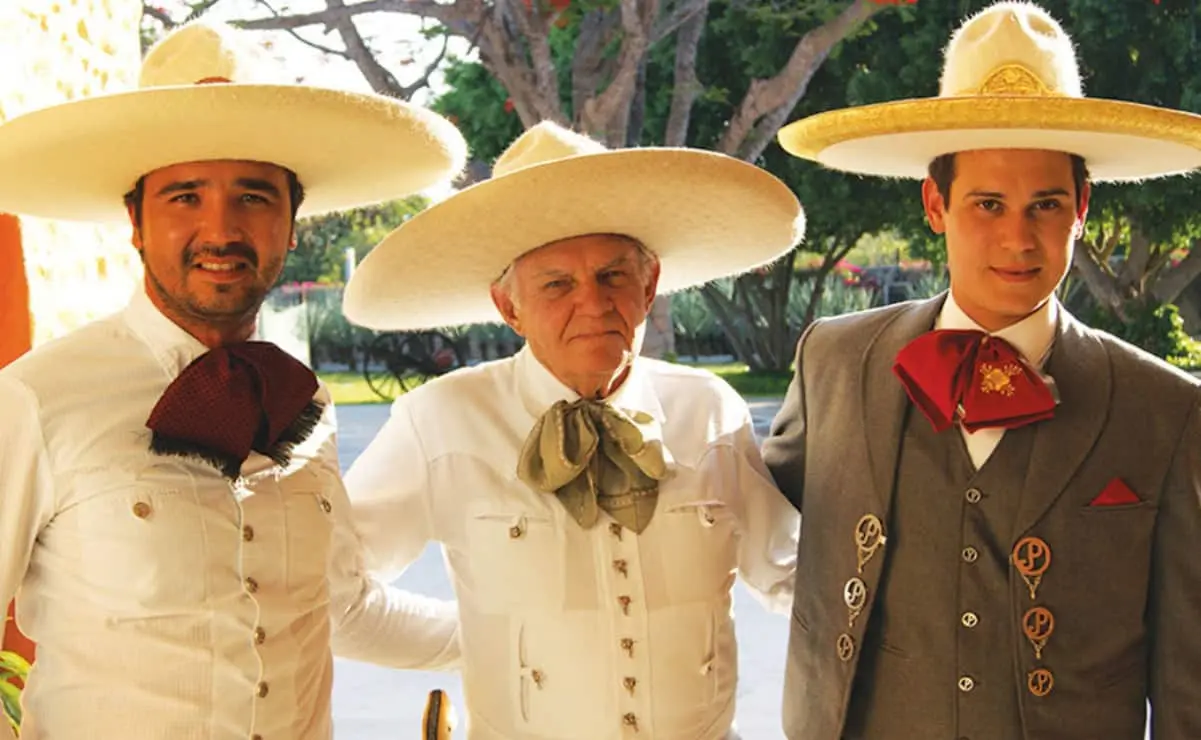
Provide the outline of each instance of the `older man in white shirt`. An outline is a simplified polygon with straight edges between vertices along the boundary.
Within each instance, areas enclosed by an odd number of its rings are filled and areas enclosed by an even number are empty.
[[[803,226],[801,206],[782,183],[761,169],[712,153],[681,149],[605,150],[590,140],[545,122],[520,137],[495,164],[494,177],[427,210],[393,233],[366,258],[348,287],[344,309],[352,320],[377,328],[411,329],[502,318],[527,341],[518,356],[453,373],[399,398],[385,427],[347,473],[347,485],[371,568],[398,574],[432,541],[441,541],[458,596],[468,732],[470,740],[654,738],[660,740],[720,740],[734,735],[737,663],[730,591],[737,573],[769,607],[785,612],[791,604],[798,517],[773,484],[760,458],[747,405],[728,385],[708,372],[637,357],[645,321],[657,289],[675,290],[768,262],[795,245]]]
[[[141,90],[42,110],[7,122],[0,133],[0,209],[58,218],[128,218],[145,267],[145,285],[126,310],[30,352],[0,373],[0,606],[17,593],[17,623],[38,645],[37,661],[24,692],[23,740],[326,740],[330,737],[331,625],[344,644],[367,646],[374,661],[407,667],[444,667],[458,658],[454,607],[392,591],[366,576],[339,473],[332,406],[310,370],[269,343],[250,341],[257,311],[293,246],[296,211],[338,209],[411,193],[448,176],[463,162],[465,144],[451,125],[432,114],[392,100],[296,86],[247,84],[236,37],[222,27],[193,24],[165,39],[145,59]]]

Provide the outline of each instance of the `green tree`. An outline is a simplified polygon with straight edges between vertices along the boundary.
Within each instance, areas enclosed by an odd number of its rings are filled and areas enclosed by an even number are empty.
[[[346,250],[354,249],[356,264],[387,234],[427,206],[429,201],[419,195],[408,198],[343,212],[328,214],[300,220],[297,225],[297,247],[289,256],[280,279],[281,283],[339,283],[343,281]]]

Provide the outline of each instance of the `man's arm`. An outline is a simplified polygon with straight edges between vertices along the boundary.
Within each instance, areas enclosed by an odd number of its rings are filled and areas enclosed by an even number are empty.
[[[447,669],[456,666],[460,656],[456,604],[410,593],[388,585],[419,557],[434,533],[427,489],[428,480],[426,459],[405,404],[396,404],[389,420],[348,472],[343,486],[338,475],[336,447],[332,442],[323,453],[324,464],[333,470],[336,490],[332,491],[334,526],[330,571],[333,650],[339,656],[406,669]]]
[[[791,609],[794,591],[797,547],[800,520],[797,511],[774,484],[759,452],[754,435],[753,424],[748,412],[747,423],[736,435],[738,496],[742,504],[743,535],[740,542],[739,559],[739,574],[758,600],[770,611],[785,614]]]
[[[1194,407],[1179,442],[1161,498],[1156,527],[1149,614],[1151,636],[1150,697],[1152,712],[1152,739],[1157,740],[1193,740],[1201,737],[1201,629],[1201,558],[1197,555],[1201,542],[1201,404],[1200,400]]]
[[[13,380],[0,376],[0,409],[4,410],[0,420],[0,614],[4,614],[26,574],[36,537],[49,520],[53,509],[53,481],[42,435],[36,400],[27,388]],[[12,738],[8,722],[0,719],[0,738]]]
[[[799,512],[802,508],[804,479],[804,465],[806,434],[803,357],[806,340],[821,321],[813,321],[798,341],[795,364],[795,373],[785,397],[783,405],[772,423],[771,434],[764,444],[762,456],[766,465],[780,490]]]

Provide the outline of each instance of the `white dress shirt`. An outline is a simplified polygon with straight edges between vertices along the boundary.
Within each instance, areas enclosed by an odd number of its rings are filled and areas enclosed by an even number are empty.
[[[1017,349],[1031,366],[1040,371],[1043,369],[1053,343],[1058,319],[1059,306],[1054,296],[1035,312],[1016,323],[996,332],[988,332],[965,313],[955,300],[953,293],[949,293],[935,324],[935,329],[983,331],[1007,341]],[[997,427],[980,429],[973,433],[958,425],[974,467],[979,470],[993,453],[1003,437],[1005,429]]]
[[[256,453],[242,467],[243,478],[233,484],[206,464],[150,453],[146,418],[168,384],[207,348],[162,315],[140,290],[126,310],[31,352],[0,373],[0,606],[17,593],[17,623],[38,645],[36,663],[24,694],[23,740],[323,740],[330,737],[331,623],[350,652],[406,667],[443,667],[458,660],[454,607],[393,592],[364,576],[358,540],[349,522],[349,505],[339,478],[332,406],[285,469]]]
[[[652,520],[640,535],[623,528],[602,511],[600,523],[584,530],[553,495],[535,491],[516,477],[519,451],[537,419],[558,400],[579,398],[524,349],[515,357],[455,372],[398,399],[383,430],[347,473],[347,484],[370,566],[398,574],[420,554],[429,540],[440,541],[459,601],[463,679],[469,740],[713,740],[728,737],[735,711],[737,660],[730,590],[738,573],[769,607],[787,612],[792,600],[798,516],[773,483],[760,458],[747,405],[728,385],[708,373],[639,357],[610,403],[621,410],[643,412],[653,419],[649,435],[663,440],[668,469]]]

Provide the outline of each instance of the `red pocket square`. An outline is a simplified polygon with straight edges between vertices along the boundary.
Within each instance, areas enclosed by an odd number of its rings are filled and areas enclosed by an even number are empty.
[[[1122,479],[1116,477],[1107,485],[1103,491],[1090,502],[1090,507],[1124,505],[1141,503],[1141,499],[1132,491]]]

